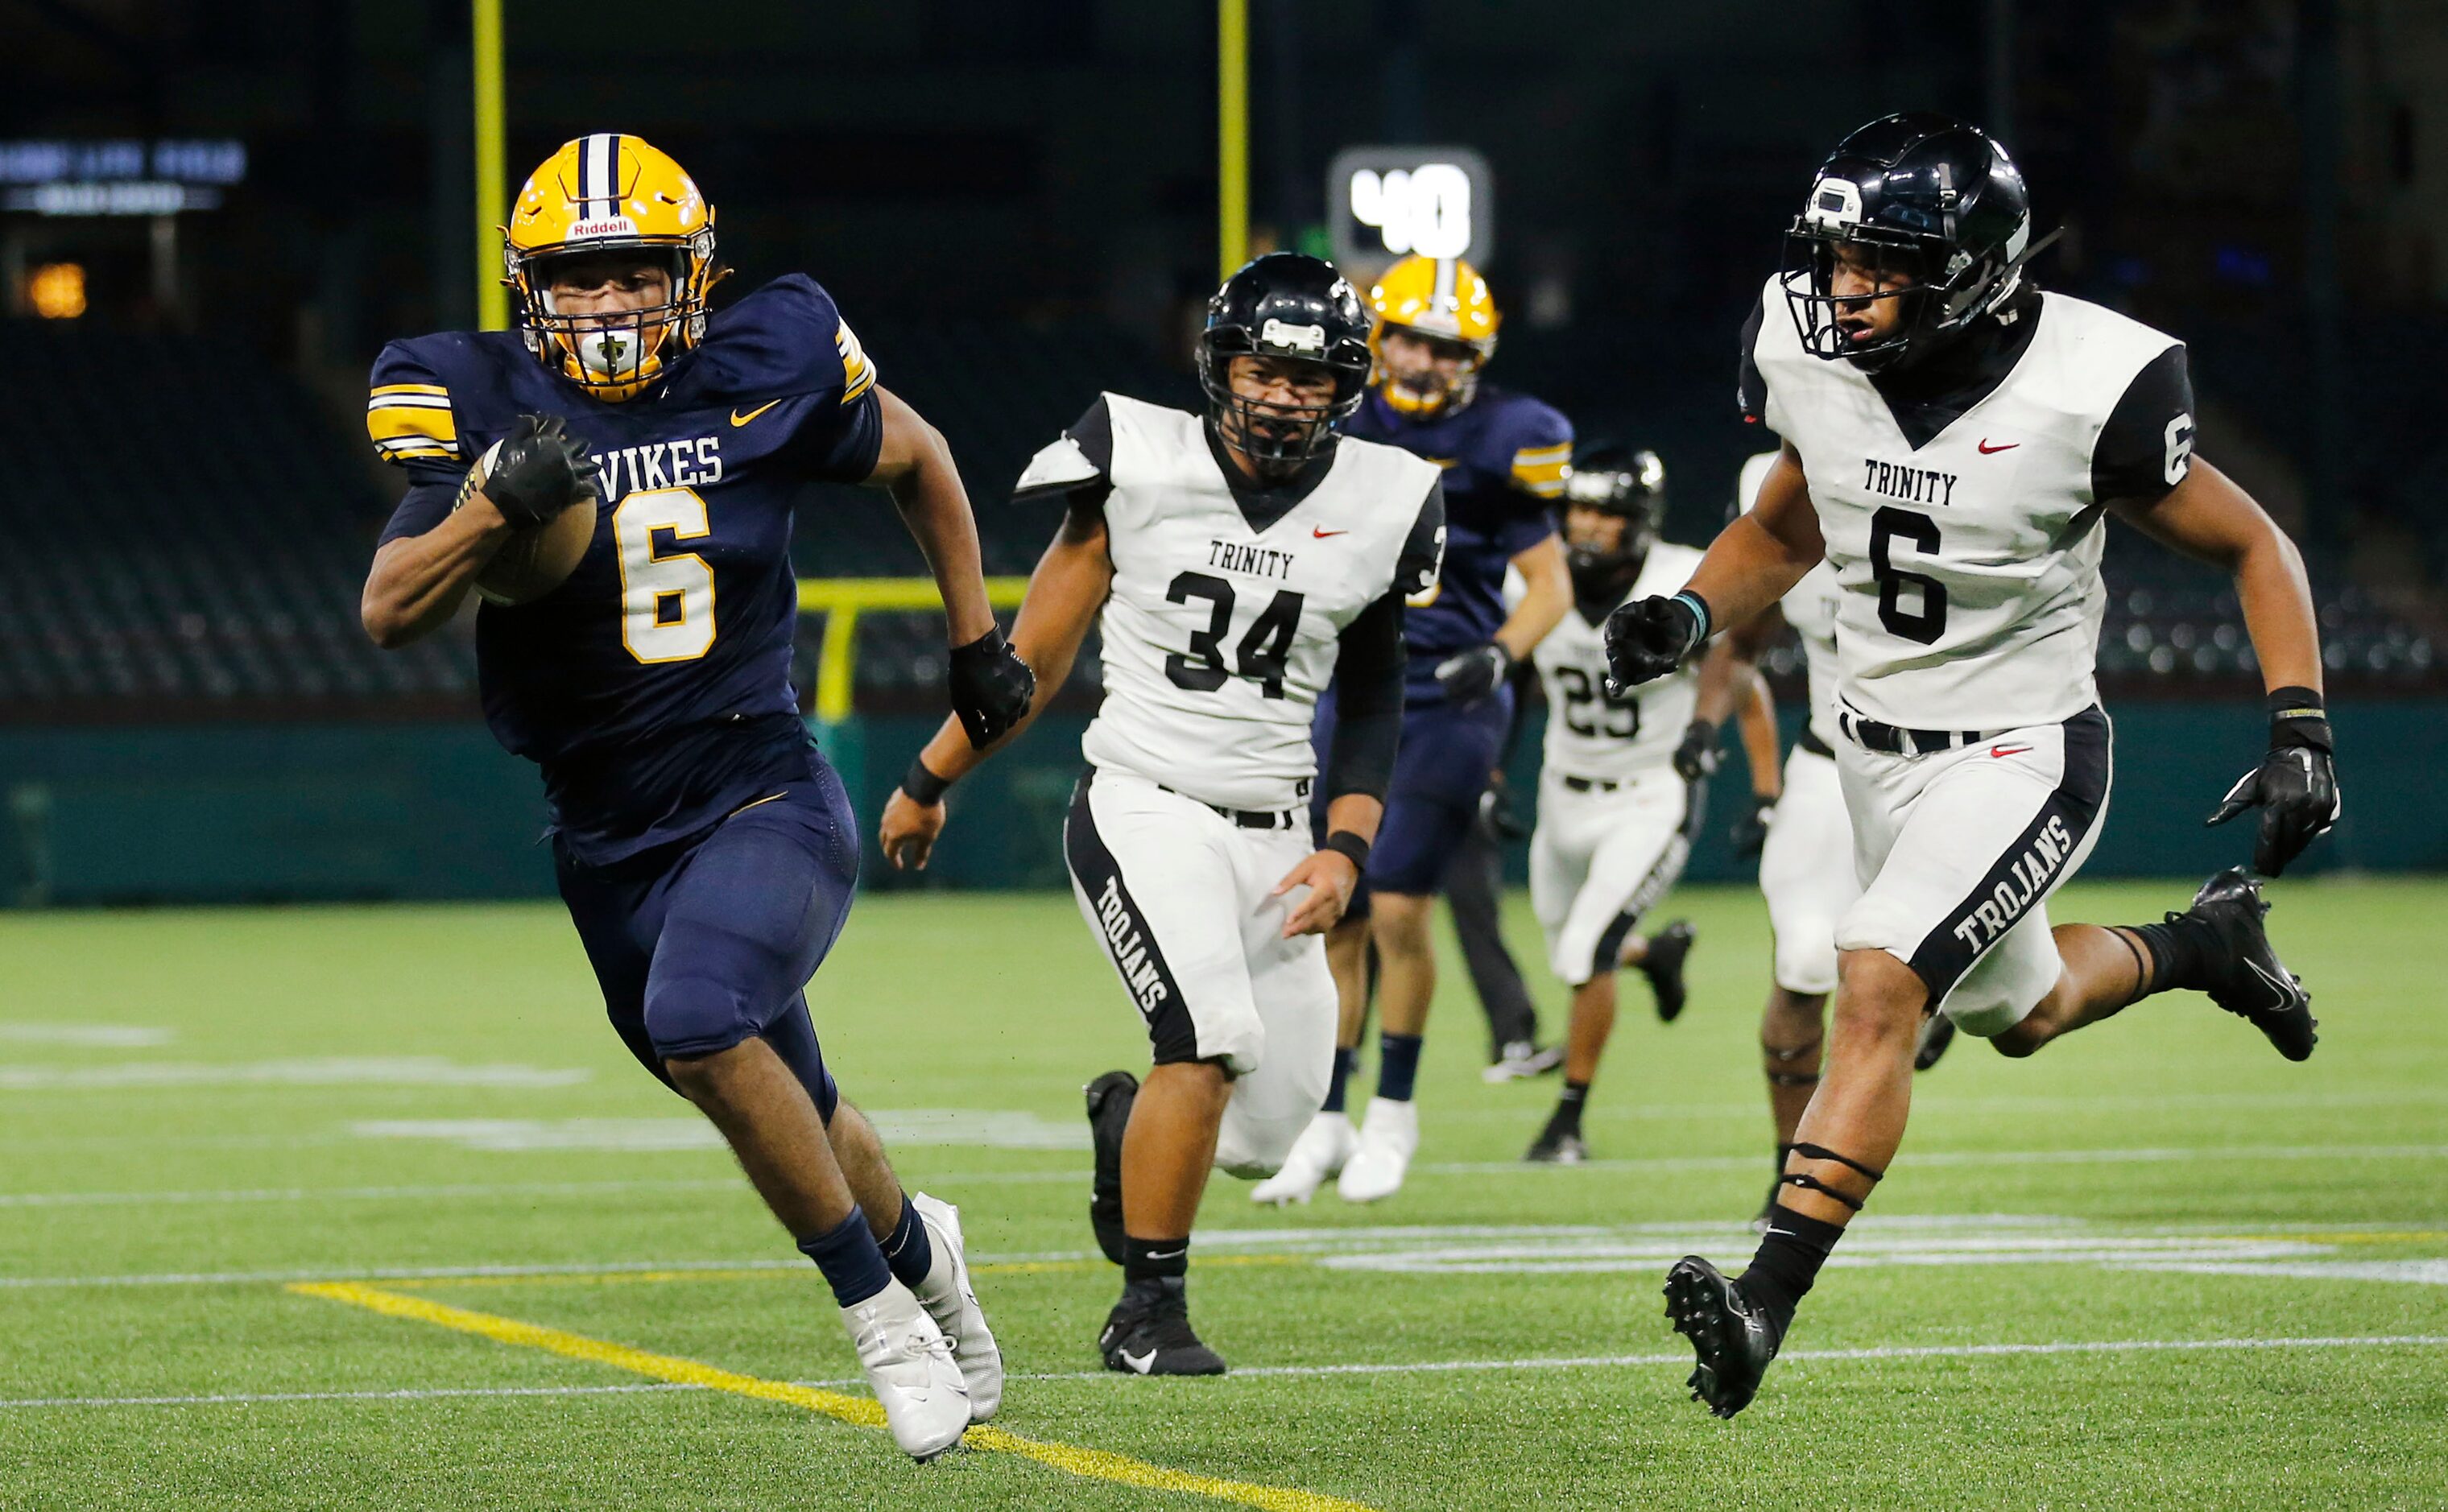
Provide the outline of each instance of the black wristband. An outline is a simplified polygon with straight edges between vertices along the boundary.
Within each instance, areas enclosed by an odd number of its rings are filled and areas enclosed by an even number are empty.
[[[1320,849],[1332,851],[1345,855],[1352,861],[1357,871],[1365,875],[1371,849],[1371,843],[1351,831],[1338,829],[1328,835]]]
[[[922,755],[913,758],[900,784],[901,790],[921,806],[931,806],[941,802],[951,784],[949,780],[937,775],[925,766]]]
[[[2334,740],[2321,692],[2304,686],[2287,686],[2270,691],[2266,699],[2271,723],[2270,744],[2273,748],[2308,747],[2325,752],[2334,751]]]
[[[1693,610],[1698,622],[1698,630],[1692,642],[1693,648],[1709,641],[1713,628],[1713,613],[1704,597],[1687,587],[1673,596],[1676,600],[1685,601]]]

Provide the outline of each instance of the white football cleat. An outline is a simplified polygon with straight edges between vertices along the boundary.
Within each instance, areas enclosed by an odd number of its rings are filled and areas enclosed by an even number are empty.
[[[895,1280],[874,1297],[841,1311],[869,1383],[886,1413],[890,1432],[901,1448],[922,1464],[957,1445],[970,1423],[968,1397],[949,1342],[908,1288]]]
[[[1372,1097],[1355,1150],[1342,1171],[1337,1191],[1347,1201],[1368,1202],[1385,1198],[1399,1191],[1419,1143],[1418,1115],[1415,1103]]]
[[[1345,1112],[1320,1112],[1302,1131],[1278,1172],[1253,1188],[1251,1196],[1257,1203],[1278,1205],[1309,1202],[1325,1180],[1342,1172],[1359,1142],[1359,1136]]]
[[[908,1199],[928,1234],[933,1264],[914,1293],[948,1340],[968,1396],[968,1421],[984,1423],[996,1413],[1003,1393],[1004,1370],[1000,1351],[972,1289],[957,1208],[921,1192]]]

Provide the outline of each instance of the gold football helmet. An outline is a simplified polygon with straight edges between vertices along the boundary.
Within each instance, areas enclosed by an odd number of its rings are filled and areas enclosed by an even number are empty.
[[[1369,291],[1368,301],[1375,315],[1369,343],[1377,364],[1374,381],[1388,405],[1398,411],[1423,418],[1465,408],[1473,398],[1478,375],[1496,349],[1500,315],[1482,276],[1467,261],[1413,255],[1393,263]],[[1435,379],[1394,381],[1385,359],[1381,337],[1387,327],[1401,327],[1427,338],[1466,346],[1473,354],[1450,385]]]
[[[636,136],[604,132],[569,141],[535,170],[518,195],[505,237],[506,280],[520,302],[523,338],[541,361],[599,398],[615,402],[632,397],[652,385],[679,354],[703,337],[708,292],[726,271],[716,261],[714,213],[690,177],[667,155]],[[551,292],[550,263],[569,256],[635,249],[668,256],[672,293],[664,303],[631,311],[575,314],[557,311]]]

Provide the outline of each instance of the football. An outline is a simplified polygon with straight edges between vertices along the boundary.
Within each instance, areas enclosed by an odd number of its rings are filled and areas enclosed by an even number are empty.
[[[575,569],[592,539],[597,516],[596,502],[590,497],[574,504],[545,525],[515,531],[476,576],[475,588],[486,602],[506,606],[523,605],[545,595],[563,584]]]

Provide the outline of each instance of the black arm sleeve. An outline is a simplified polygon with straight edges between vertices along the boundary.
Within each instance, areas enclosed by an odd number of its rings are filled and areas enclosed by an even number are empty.
[[[1404,634],[1404,593],[1399,583],[1348,624],[1339,637],[1336,668],[1337,721],[1327,762],[1328,799],[1357,793],[1383,799],[1388,788],[1401,729],[1406,656]]]
[[[1754,355],[1766,311],[1766,297],[1764,294],[1751,307],[1741,332],[1738,369],[1737,403],[1745,422],[1758,424],[1763,420],[1767,399],[1766,382],[1756,364]]]
[[[2092,462],[2093,497],[2099,503],[2130,501],[2155,503],[2183,480],[2190,467],[2193,438],[2193,403],[2185,346],[2174,343],[2139,371],[2109,417],[2094,445]]]

